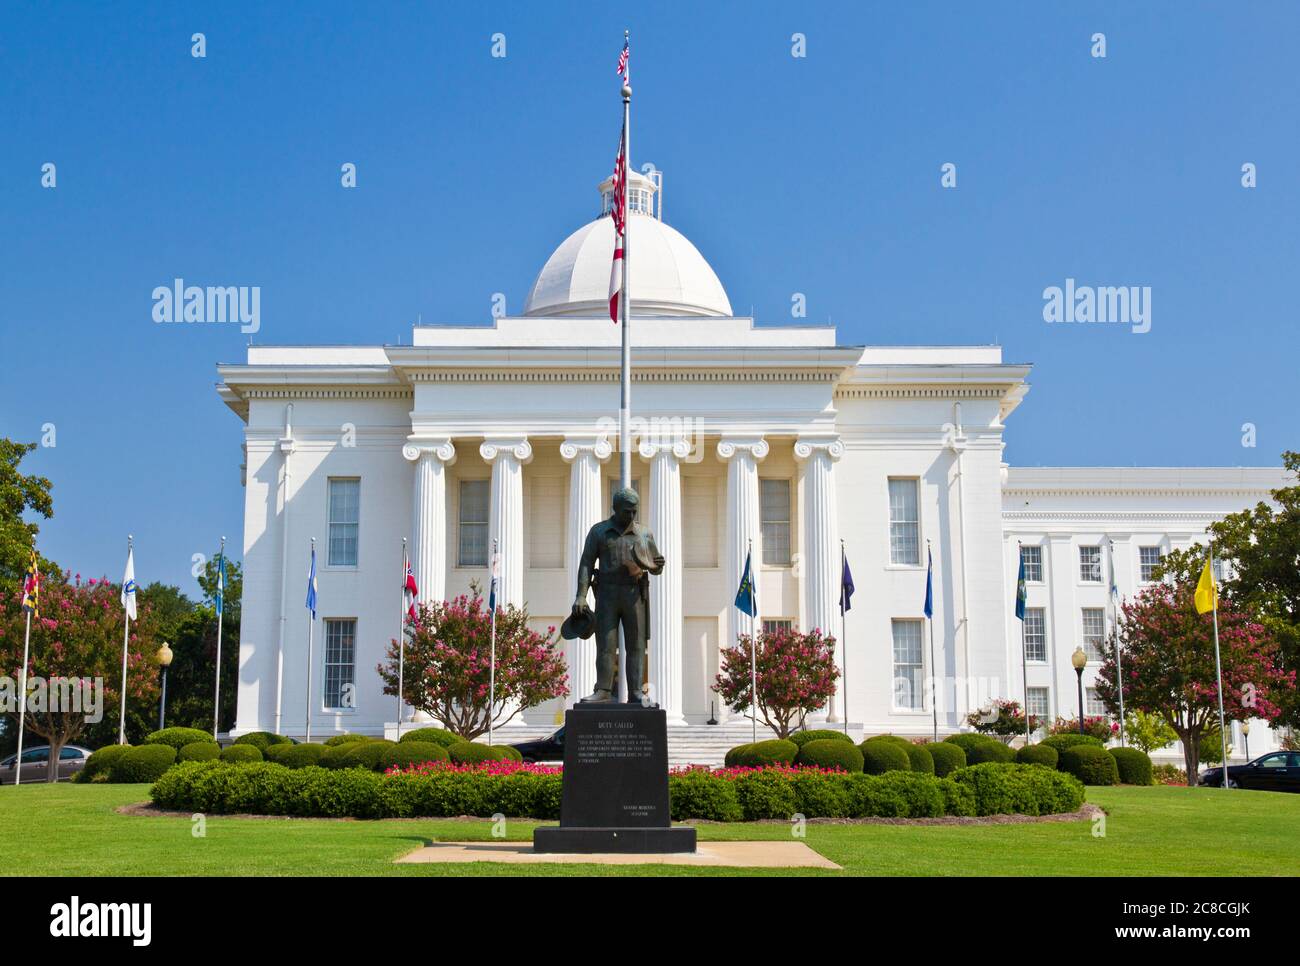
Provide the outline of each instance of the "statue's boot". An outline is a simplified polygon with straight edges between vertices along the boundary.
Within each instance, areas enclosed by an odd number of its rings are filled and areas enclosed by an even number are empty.
[[[614,700],[612,693],[608,690],[598,689],[591,694],[581,699],[579,703],[608,703]]]

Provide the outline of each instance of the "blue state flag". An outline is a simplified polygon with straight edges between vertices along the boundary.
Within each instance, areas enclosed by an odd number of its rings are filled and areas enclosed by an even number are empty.
[[[1023,622],[1025,618],[1027,595],[1024,558],[1022,553],[1020,558],[1016,590],[1015,611],[1015,616]]]
[[[316,619],[317,595],[316,557],[313,543],[311,554],[311,562],[307,590],[306,602],[305,606],[310,610],[312,619]]]
[[[842,555],[841,591],[839,605],[842,613],[847,612],[851,607],[851,597],[855,590],[852,576],[846,556]]]
[[[217,584],[215,598],[215,606],[217,614],[222,616],[224,605],[225,578],[226,579],[224,558],[224,554],[219,554],[217,570]]]
[[[926,591],[923,611],[926,618],[933,618],[933,593],[932,576],[933,568],[932,555],[931,551],[927,548],[927,560],[928,558],[927,570]]]
[[[751,560],[751,554],[747,553],[744,569],[734,604],[740,611],[754,618],[757,614],[756,595],[752,577]]]

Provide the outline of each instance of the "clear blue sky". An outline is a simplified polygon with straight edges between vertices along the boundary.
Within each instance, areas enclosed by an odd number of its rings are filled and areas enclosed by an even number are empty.
[[[1282,448],[1294,448],[1300,132],[1300,5],[1283,3],[659,4],[501,5],[465,13],[448,4],[16,4],[0,7],[0,325],[6,355],[0,391],[0,435],[34,441],[53,422],[58,446],[36,451],[23,466],[53,479],[56,517],[42,526],[42,550],[71,569],[120,577],[126,532],[136,534],[138,578],[174,581],[193,594],[189,557],[242,534],[241,425],[214,394],[216,363],[241,360],[246,339],[234,326],[164,326],[151,321],[151,290],[179,276],[198,284],[260,285],[263,343],[388,343],[409,339],[412,321],[487,321],[494,291],[516,312],[546,255],[595,210],[594,184],[610,170],[620,120],[614,68],[625,25],[633,35],[634,164],[651,161],[667,173],[666,216],[711,260],[738,311],[771,322],[789,321],[791,292],[806,293],[809,321],[833,320],[844,344],[1002,344],[1008,361],[1035,363],[1031,392],[1006,431],[1012,464],[1277,465]],[[1082,284],[1152,286],[1152,331],[1044,323],[1042,290],[1070,277]],[[357,163],[359,188],[340,188],[340,164]],[[939,187],[942,163],[958,164],[958,188]],[[57,189],[39,186],[43,163],[57,164]],[[1259,187],[1240,187],[1244,162],[1257,164]],[[1090,36],[1105,32],[1108,57],[1090,57]],[[190,57],[193,32],[206,33],[207,58]],[[1257,425],[1258,448],[1241,447],[1242,423]],[[807,35],[807,57],[790,56],[792,33]],[[506,34],[507,57],[490,57],[493,33]]]

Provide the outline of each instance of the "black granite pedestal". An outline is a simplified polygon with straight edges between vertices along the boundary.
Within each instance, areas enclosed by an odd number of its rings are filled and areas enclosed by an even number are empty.
[[[692,827],[670,825],[666,714],[662,709],[612,703],[576,706],[566,713],[561,814],[559,827],[540,827],[534,830],[534,851],[550,853],[691,853],[696,851],[696,830]]]

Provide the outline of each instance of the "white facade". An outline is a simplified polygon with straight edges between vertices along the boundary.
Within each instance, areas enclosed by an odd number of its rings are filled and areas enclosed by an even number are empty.
[[[1178,548],[1199,540],[1210,521],[1263,499],[1284,480],[1281,469],[1009,469],[1002,461],[1005,425],[1027,392],[1028,366],[1004,363],[1000,347],[867,347],[838,345],[833,327],[763,326],[732,316],[725,291],[694,246],[651,214],[653,183],[639,179],[647,211],[630,216],[635,476],[644,511],[670,563],[653,585],[649,680],[680,734],[699,732],[712,713],[728,723],[711,690],[721,645],[744,627],[732,603],[747,546],[753,545],[762,619],[821,627],[847,643],[843,694],[823,716],[860,732],[928,733],[932,728],[931,677],[937,670],[940,732],[956,731],[969,711],[995,696],[1023,699],[1020,624],[1013,615],[1018,543],[1041,547],[1042,580],[1029,584],[1029,606],[1042,611],[1046,649],[1026,669],[1031,696],[1054,714],[1075,714],[1075,682],[1068,656],[1084,638],[1083,609],[1108,606],[1107,584],[1080,581],[1079,547],[1114,543],[1118,588],[1126,596],[1138,588],[1140,547]],[[620,329],[604,316],[612,235],[603,216],[573,234],[545,263],[523,316],[497,319],[492,325],[416,327],[411,346],[249,347],[246,364],[219,366],[221,396],[246,424],[244,584],[237,733],[265,729],[300,736],[305,728],[308,615],[303,605],[311,537],[317,538],[320,605],[310,706],[313,736],[345,731],[381,733],[396,720],[396,698],[383,695],[376,667],[399,626],[401,543],[407,538],[422,597],[442,599],[488,583],[484,549],[495,538],[503,552],[502,597],[528,606],[539,629],[560,625],[573,598],[575,558],[588,527],[607,512],[616,455]],[[592,678],[590,642],[570,647],[572,694],[586,694]],[[841,540],[858,588],[844,628],[838,614]],[[922,619],[928,545],[934,558],[934,648]],[[559,708],[531,708],[523,718],[535,734],[552,725]],[[355,685],[355,707],[343,707],[338,688]],[[1266,750],[1272,740],[1261,726],[1250,750]]]

